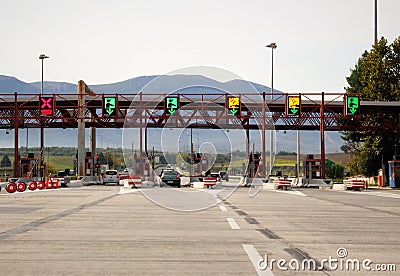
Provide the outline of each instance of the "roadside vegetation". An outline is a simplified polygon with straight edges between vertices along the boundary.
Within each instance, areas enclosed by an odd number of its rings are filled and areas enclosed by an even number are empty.
[[[358,60],[347,79],[349,86],[345,88],[347,93],[353,95],[358,94],[365,101],[400,101],[400,36],[390,45],[384,37],[375,43],[370,51],[365,51]],[[399,118],[389,114],[371,114],[367,116],[368,122],[369,130],[365,131],[347,131],[342,133],[342,139],[346,142],[341,148],[344,152],[352,154],[352,158],[348,165],[351,174],[356,175],[362,174],[368,176],[373,176],[378,174],[378,170],[385,164],[400,154],[399,141],[399,134],[395,132],[375,130],[374,126],[384,126],[385,121],[397,125],[399,124]],[[351,124],[351,120],[342,122],[344,124]]]

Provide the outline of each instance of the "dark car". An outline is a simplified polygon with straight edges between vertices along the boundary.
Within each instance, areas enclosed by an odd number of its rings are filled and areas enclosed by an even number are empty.
[[[221,180],[224,180],[229,181],[229,177],[227,172],[225,171],[220,171],[219,173]]]
[[[174,170],[166,169],[168,170],[163,170],[160,176],[162,182],[161,185],[162,186],[168,185],[169,186],[174,186],[178,188],[182,187],[181,186],[181,181],[180,174]]]

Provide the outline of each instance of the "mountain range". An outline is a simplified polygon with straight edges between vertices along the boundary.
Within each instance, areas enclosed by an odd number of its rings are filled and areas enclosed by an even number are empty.
[[[182,93],[221,93],[221,90],[233,93],[255,93],[270,92],[270,88],[260,84],[238,79],[222,82],[213,79],[198,75],[164,75],[162,76],[154,75],[152,76],[140,76],[116,83],[89,85],[91,89],[97,93],[103,93],[108,94],[112,93],[131,94],[135,94],[141,91],[145,93],[170,93],[178,90]],[[2,94],[10,94],[17,92],[20,94],[35,94],[40,93],[41,87],[41,82],[36,82],[28,83],[11,76],[0,75],[0,99]],[[68,146],[75,147],[77,142],[69,137],[75,137],[77,131],[73,129],[45,129],[46,133],[45,142],[46,146]],[[62,82],[44,81],[44,94],[77,94],[77,84]],[[301,131],[301,151],[304,153],[318,153],[320,148],[315,146],[319,144],[319,132],[313,131]],[[277,132],[277,142],[276,151],[296,151],[296,145],[295,132],[288,131],[287,134],[283,132]],[[113,145],[121,144],[122,129],[100,129],[98,136],[98,145],[103,144],[104,148],[108,142]],[[343,143],[338,132],[325,132],[326,152],[340,152],[340,147]],[[13,145],[13,131],[9,131],[7,135],[5,130],[0,130],[0,147],[9,147]],[[27,134],[30,147],[38,146],[39,140],[38,130],[32,129]],[[20,129],[20,146],[25,146],[26,142],[26,138]],[[274,94],[280,94],[284,92],[274,89]]]
[[[236,79],[225,82],[221,82],[207,77],[196,75],[155,75],[151,76],[142,76],[115,83],[105,84],[88,85],[91,89],[97,93],[103,93],[108,94],[112,93],[129,94],[136,94],[141,91],[144,93],[165,93],[172,92],[178,89],[185,89],[185,93],[193,93],[201,87],[201,93],[217,93],[216,91],[224,90],[233,93],[255,93],[270,92],[270,88],[266,86],[252,82]],[[41,87],[41,82],[36,82],[28,83],[11,76],[0,75],[0,94],[10,94],[16,92],[20,94],[33,94],[40,93]],[[77,94],[77,84],[62,82],[44,81],[43,86],[44,94]],[[281,94],[282,92],[274,89],[274,93]]]

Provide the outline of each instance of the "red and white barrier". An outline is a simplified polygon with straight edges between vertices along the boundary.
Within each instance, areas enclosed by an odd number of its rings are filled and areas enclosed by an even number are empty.
[[[13,193],[17,191],[17,185],[15,183],[11,182],[9,182],[6,187],[7,188],[5,188],[8,193]]]
[[[25,182],[20,181],[20,182],[17,183],[17,191],[20,192],[24,192],[26,190],[27,186]]]
[[[217,181],[217,179],[212,177],[205,177],[204,179],[203,177],[203,182],[205,187],[208,188],[210,188],[216,185]]]
[[[46,182],[40,181],[38,182],[37,183],[37,188],[38,190],[42,190],[45,189],[46,186],[45,183]]]
[[[344,180],[343,182],[345,185],[347,189],[363,189],[365,184],[363,180],[352,179],[350,180]]]
[[[28,189],[32,191],[36,190],[37,188],[37,183],[35,181],[31,181],[28,186]]]

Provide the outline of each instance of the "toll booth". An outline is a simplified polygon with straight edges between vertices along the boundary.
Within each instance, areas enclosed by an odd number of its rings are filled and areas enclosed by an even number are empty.
[[[27,178],[29,177],[36,176],[37,174],[37,170],[36,161],[34,155],[34,153],[28,153],[28,157],[22,158],[20,158],[21,170],[21,174],[20,172],[21,177]]]
[[[314,156],[312,155],[307,155],[307,157],[305,161],[303,161],[303,176],[308,179],[320,179],[321,177],[321,159],[314,159]]]
[[[255,178],[257,177],[260,161],[260,154],[254,153],[253,155],[252,151],[249,156],[249,160],[247,173],[247,177],[251,178]]]
[[[391,160],[393,161],[388,161],[389,167],[389,184],[391,188],[400,188],[400,160]]]
[[[203,173],[203,166],[206,168],[208,168],[208,159],[205,153],[195,153],[194,156],[194,175],[196,175],[201,176]]]
[[[91,152],[86,152],[85,159],[85,176],[90,176],[92,175],[92,171],[94,166],[94,156],[92,156]]]

